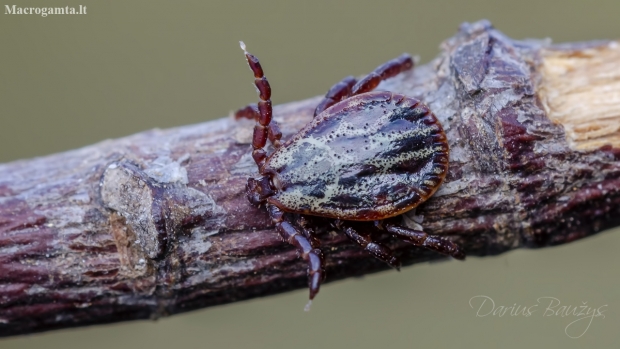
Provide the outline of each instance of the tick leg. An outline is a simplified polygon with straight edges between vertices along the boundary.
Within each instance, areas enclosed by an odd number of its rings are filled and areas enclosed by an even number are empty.
[[[296,226],[299,227],[302,233],[310,242],[314,248],[320,248],[320,241],[316,235],[315,231],[316,227],[313,223],[308,221],[304,216],[300,215],[296,215],[294,219],[296,222]]]
[[[321,282],[324,278],[325,272],[323,268],[324,258],[322,251],[318,247],[316,239],[309,239],[287,219],[285,219],[284,214],[281,210],[274,206],[268,204],[268,209],[271,217],[276,226],[276,229],[284,241],[296,247],[300,253],[301,257],[308,262],[308,282],[310,295],[309,296],[311,301],[319,291]]]
[[[259,122],[261,115],[258,108],[258,104],[252,103],[243,108],[240,109],[235,112],[234,116],[237,120],[242,118],[251,119]],[[268,138],[274,147],[278,149],[281,144],[280,140],[282,136],[282,134],[276,122],[272,122],[267,126],[268,132]]]
[[[389,248],[372,239],[372,235],[360,233],[352,227],[340,225],[340,227],[350,239],[355,242],[365,250],[369,252],[378,259],[399,270],[401,265],[401,263],[398,257],[394,256],[393,251]]]
[[[257,57],[247,52],[244,43],[240,41],[240,45],[245,54],[247,62],[255,77],[254,83],[257,89],[260,100],[256,106],[251,105],[235,113],[241,117],[254,117],[257,122],[254,128],[252,144],[253,149],[252,156],[260,169],[267,155],[264,149],[267,139],[270,138],[270,140],[275,147],[279,147],[281,135],[277,126],[270,126],[272,123],[272,103],[270,99],[271,95],[271,88],[269,83],[263,72],[261,65]]]
[[[326,109],[340,101],[348,97],[351,93],[352,88],[356,81],[354,77],[350,76],[345,78],[331,87],[325,96],[318,105],[314,112],[314,116],[316,116]]]
[[[350,96],[354,96],[363,93],[372,91],[378,86],[381,81],[395,76],[402,72],[413,68],[414,64],[412,57],[408,54],[404,54],[396,58],[389,61],[376,68],[375,70],[359,81],[353,86]]]
[[[449,240],[436,235],[430,235],[425,232],[411,229],[401,226],[386,224],[385,229],[390,233],[397,237],[414,245],[426,248],[433,251],[461,260],[465,259],[465,254],[462,250],[459,245]]]
[[[258,109],[258,105],[255,103],[251,103],[245,107],[237,110],[234,114],[235,119],[237,120],[243,118],[249,119],[257,121],[260,115]]]

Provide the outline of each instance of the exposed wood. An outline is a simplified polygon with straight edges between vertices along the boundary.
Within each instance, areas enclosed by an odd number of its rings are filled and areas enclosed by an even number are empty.
[[[245,180],[256,172],[249,150],[252,122],[227,119],[166,130],[155,130],[51,156],[0,165],[0,335],[10,335],[98,323],[157,317],[306,286],[306,266],[291,247],[280,241],[264,211],[249,204],[244,193]],[[603,103],[589,96],[605,93],[617,99],[619,89],[617,76],[591,73],[612,71],[619,59],[614,42],[552,46],[545,42],[512,41],[485,22],[463,25],[459,33],[442,44],[443,53],[430,63],[381,84],[380,88],[419,98],[428,104],[443,124],[451,146],[450,169],[446,182],[430,200],[403,218],[407,225],[421,224],[428,232],[448,236],[464,246],[469,255],[484,256],[522,247],[541,247],[569,242],[617,225],[620,218],[620,161],[616,141],[618,134],[618,102]],[[327,231],[322,236],[327,265],[327,281],[386,269],[340,234]],[[318,98],[275,107],[274,114],[286,137],[292,135],[310,119]],[[425,261],[439,256],[384,238],[407,264]]]
[[[540,71],[542,80],[539,92],[541,100],[550,119],[563,125],[570,145],[575,149],[592,150],[608,144],[618,147],[620,143],[620,64],[620,45],[617,41],[577,50],[572,49],[564,50],[544,50],[542,54],[542,63]]]

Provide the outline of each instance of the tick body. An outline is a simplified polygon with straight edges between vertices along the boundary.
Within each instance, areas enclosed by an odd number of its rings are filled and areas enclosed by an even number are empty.
[[[271,176],[275,189],[274,195],[268,198],[267,202],[285,211],[345,220],[375,220],[388,218],[409,211],[432,195],[447,173],[448,148],[443,130],[429,109],[417,100],[388,92],[369,92],[338,103],[323,112],[269,157],[263,167],[262,172]]]
[[[308,274],[311,301],[315,296],[325,275],[323,268],[324,260],[318,240],[314,235],[316,229],[303,216],[318,216],[332,219],[331,228],[343,232],[371,254],[398,269],[400,262],[390,249],[375,240],[379,235],[387,233],[405,241],[460,259],[466,257],[459,246],[447,239],[402,226],[393,218],[414,208],[432,196],[441,184],[447,172],[449,150],[447,140],[441,124],[427,106],[413,98],[385,91],[372,91],[380,82],[413,68],[413,61],[409,55],[403,55],[382,65],[359,81],[352,77],[347,77],[333,86],[316,108],[314,119],[286,142],[281,143],[281,133],[271,118],[271,89],[257,58],[245,51],[245,45],[240,43],[253,74],[260,98],[258,105],[251,105],[237,112],[236,116],[256,119],[257,123],[254,130],[252,154],[261,176],[248,179],[247,194],[250,202],[256,205],[265,205],[281,237],[296,247],[309,265]],[[268,156],[264,148],[268,138],[276,149]]]

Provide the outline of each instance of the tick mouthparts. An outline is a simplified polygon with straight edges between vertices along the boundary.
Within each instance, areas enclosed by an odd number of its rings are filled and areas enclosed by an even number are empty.
[[[239,44],[242,50],[246,53],[247,53],[246,46],[244,42],[243,41],[239,41]]]

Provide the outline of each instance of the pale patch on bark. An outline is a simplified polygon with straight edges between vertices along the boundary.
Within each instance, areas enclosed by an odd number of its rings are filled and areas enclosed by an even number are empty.
[[[617,62],[620,58],[620,45],[617,41],[608,44],[580,50],[543,50],[541,64],[541,80],[539,88],[539,95],[550,119],[564,126],[569,144],[573,149],[586,150],[595,149],[610,143],[614,147],[620,146],[620,66]]]

